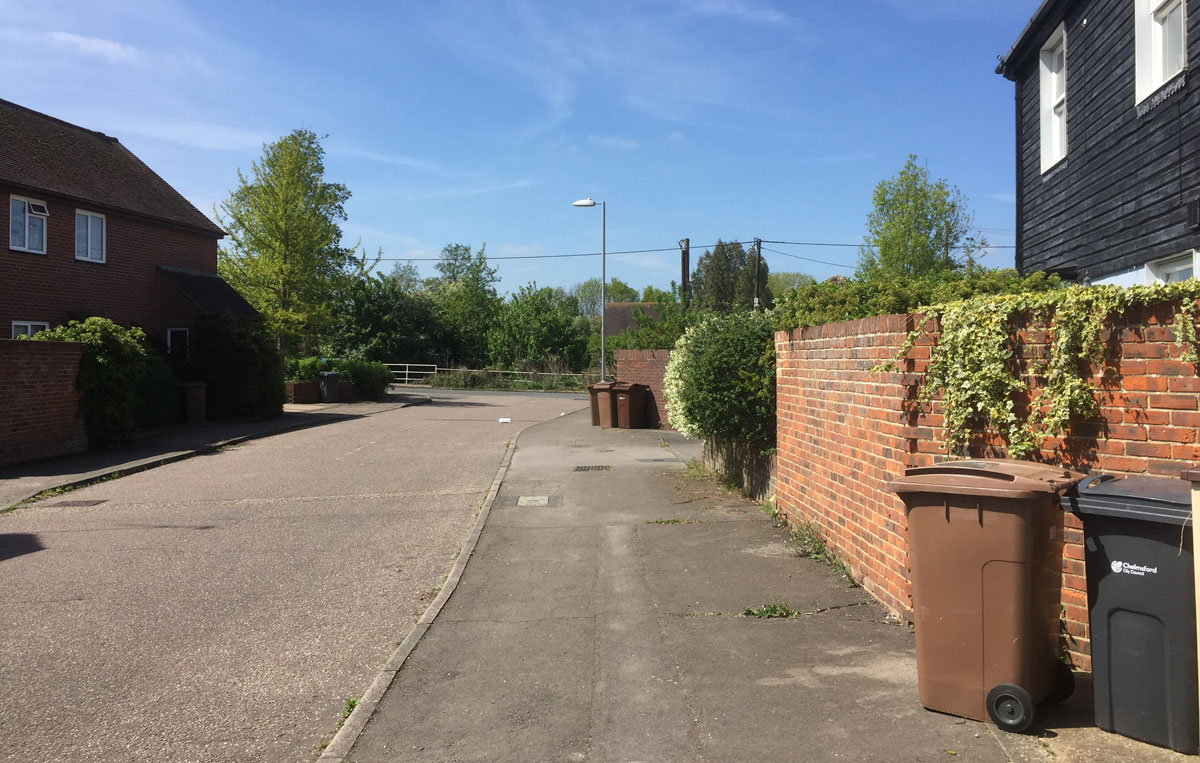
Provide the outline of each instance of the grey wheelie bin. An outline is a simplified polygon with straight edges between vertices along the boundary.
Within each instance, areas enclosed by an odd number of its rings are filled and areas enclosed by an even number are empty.
[[[1096,723],[1101,729],[1194,755],[1200,746],[1197,685],[1196,618],[1190,486],[1181,480],[1136,476],[1121,479],[1102,474],[1085,481],[1065,503],[1083,520]]]
[[[1070,669],[1058,660],[1063,518],[1058,497],[1085,476],[1058,467],[1012,460],[968,460],[911,468],[887,487],[901,496],[906,506],[920,701],[926,708],[983,721],[990,719],[1003,731],[1022,732],[1033,722],[1036,702],[1065,700],[1075,685]]]

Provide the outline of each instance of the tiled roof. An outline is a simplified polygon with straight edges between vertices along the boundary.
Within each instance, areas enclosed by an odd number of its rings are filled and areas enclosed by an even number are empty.
[[[88,202],[161,220],[219,237],[224,232],[113,137],[77,126],[4,100],[0,99],[0,182]]]
[[[237,317],[253,319],[260,317],[258,312],[231,286],[215,273],[192,270],[169,266],[158,266],[165,277],[206,314],[219,316],[230,313]]]
[[[637,309],[641,308],[647,316],[653,319],[658,319],[657,303],[651,302],[612,302],[605,305],[605,336],[610,337],[636,326]]]

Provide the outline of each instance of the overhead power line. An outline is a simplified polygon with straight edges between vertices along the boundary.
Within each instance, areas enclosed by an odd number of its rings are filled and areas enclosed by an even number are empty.
[[[486,256],[486,261],[527,260],[596,257],[602,257],[602,252],[585,252],[583,253],[545,254],[495,256]],[[863,245],[856,243],[796,241],[775,241],[762,239],[764,243],[793,246],[844,248],[858,248]],[[608,251],[607,255],[611,256],[616,255],[674,253],[678,252],[678,246],[634,250]],[[771,249],[763,248],[776,254],[836,267],[854,267],[811,258]],[[380,257],[380,261],[423,262],[440,262],[442,257]],[[752,245],[754,240],[721,242],[727,245]],[[1015,245],[989,245],[987,249],[1015,249]],[[712,250],[717,244],[710,244],[692,247],[696,249]],[[954,247],[959,250],[965,247]]]
[[[854,270],[855,266],[815,259],[776,250],[764,246],[762,250],[796,259],[830,266]]]

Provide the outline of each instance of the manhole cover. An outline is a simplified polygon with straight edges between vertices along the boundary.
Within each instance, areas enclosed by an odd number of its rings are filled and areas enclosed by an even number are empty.
[[[106,502],[106,498],[101,500],[72,500],[60,501],[49,505],[53,507],[91,507],[99,505]]]
[[[523,495],[518,498],[517,503],[518,507],[546,507],[549,503],[549,496],[542,495],[540,496],[529,496]]]
[[[575,467],[574,471],[578,472],[601,471],[611,471],[613,467],[610,465],[581,465]]]

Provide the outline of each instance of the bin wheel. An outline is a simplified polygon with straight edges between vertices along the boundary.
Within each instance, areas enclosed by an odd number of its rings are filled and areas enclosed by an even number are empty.
[[[1020,686],[1009,684],[1001,684],[992,688],[987,695],[986,704],[989,717],[1001,730],[1014,733],[1025,731],[1032,724],[1034,716],[1034,707],[1030,693]]]
[[[1072,695],[1075,688],[1075,678],[1070,668],[1066,663],[1058,662],[1056,665],[1054,688],[1050,695],[1046,697],[1046,702],[1051,703],[1059,703],[1065,701]]]

